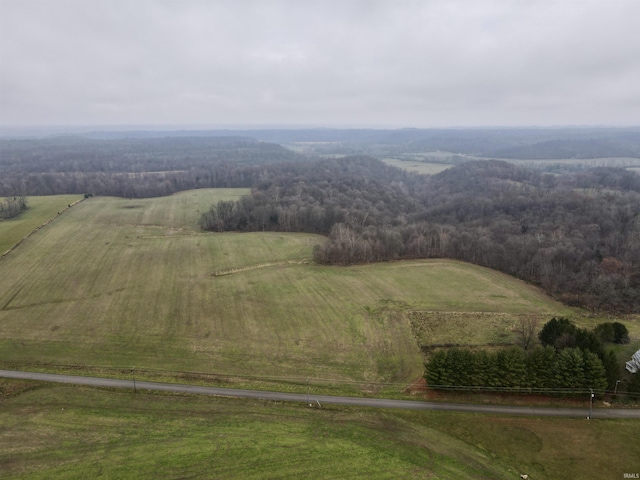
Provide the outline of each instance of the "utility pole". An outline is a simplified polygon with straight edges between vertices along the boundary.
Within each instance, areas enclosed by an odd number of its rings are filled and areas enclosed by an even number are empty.
[[[592,410],[593,400],[594,396],[593,389],[590,389],[590,398],[589,411],[589,415],[586,419],[590,419],[592,415]]]
[[[132,376],[133,380],[134,394],[137,393],[136,387],[135,374],[135,367],[132,367]]]
[[[311,406],[310,397],[310,391],[309,380],[307,377],[307,403],[310,407]]]

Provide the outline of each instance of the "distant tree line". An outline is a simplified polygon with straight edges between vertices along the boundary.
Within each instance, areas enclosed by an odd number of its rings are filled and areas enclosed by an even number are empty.
[[[196,137],[121,139],[103,140],[80,137],[56,137],[44,139],[0,139],[0,196],[25,195],[46,195],[75,193],[140,198],[168,195],[182,190],[215,187],[221,188],[252,187],[261,178],[263,167],[275,163],[303,161],[303,157],[278,145],[261,142],[245,137]]]
[[[314,153],[333,155],[338,154],[345,155],[364,154],[376,156],[386,156],[407,153],[449,152],[488,158],[531,159],[577,159],[619,157],[631,157],[640,158],[640,130],[636,127],[624,128],[547,128],[423,129],[410,128],[389,130],[379,129],[271,129],[249,130],[167,131],[94,132],[83,134],[85,138],[102,139],[140,139],[188,137],[251,137],[262,141],[283,144],[294,143]]]
[[[260,130],[227,132],[239,135],[246,135],[265,141],[279,143],[301,142],[309,151],[320,154],[341,154],[345,155],[364,154],[380,157],[411,153],[447,152],[487,158],[518,159],[588,159],[614,157],[625,157],[640,158],[640,130],[636,127],[624,128],[523,128],[499,129],[495,128],[479,129],[410,129],[385,130],[377,129],[352,129]],[[565,162],[566,168],[571,168],[571,164]]]
[[[603,330],[600,325],[592,332],[577,327],[566,318],[554,318],[545,324],[539,334],[540,345],[527,351],[519,347],[512,347],[494,352],[453,348],[434,352],[425,365],[425,377],[430,388],[439,389],[485,390],[489,389],[526,391],[564,395],[570,395],[591,389],[601,391],[614,389],[619,375],[619,367],[613,350],[606,351],[597,333]],[[616,322],[622,335],[627,331],[624,325]]]
[[[23,196],[14,196],[12,197],[8,197],[0,201],[0,219],[9,219],[14,218],[18,216],[28,208],[27,198]]]
[[[267,167],[250,195],[235,203],[224,202],[211,207],[199,220],[203,229],[217,231],[229,230],[248,231],[301,231],[328,235],[328,241],[316,247],[314,257],[317,262],[344,265],[408,258],[455,258],[499,270],[539,285],[562,301],[598,310],[640,312],[640,175],[622,169],[604,168],[560,176],[547,175],[500,161],[468,162],[430,177],[409,174],[367,157],[349,157],[340,159],[328,159],[290,165],[275,165]]]

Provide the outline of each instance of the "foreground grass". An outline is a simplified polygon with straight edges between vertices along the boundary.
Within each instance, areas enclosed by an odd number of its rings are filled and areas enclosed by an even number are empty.
[[[408,261],[343,268],[309,264],[313,246],[325,240],[320,235],[261,233],[202,233],[197,228],[197,218],[211,203],[247,192],[235,190],[198,190],[156,199],[134,200],[95,197],[76,205],[0,260],[0,364],[8,368],[51,368],[55,365],[92,365],[91,374],[103,367],[171,372],[187,371],[266,379],[271,382],[288,382],[301,389],[307,381],[343,392],[391,390],[398,391],[423,373],[420,345],[458,342],[474,344],[515,342],[513,328],[520,314],[573,316],[573,312],[528,285],[503,274],[468,264],[443,260]]]
[[[56,195],[58,196],[35,197],[27,197],[29,209],[18,217],[8,220],[0,220],[0,255],[8,250],[16,244],[23,238],[36,228],[55,216],[69,205],[82,198],[82,195]]]
[[[637,441],[639,421],[625,421],[544,419],[431,412],[418,412],[338,407],[311,409],[303,405],[191,396],[166,396],[66,386],[34,386],[26,382],[0,380],[0,391],[8,392],[0,399],[0,470],[4,478],[241,478],[405,478],[508,479],[527,472],[531,478],[571,479],[578,478],[622,478],[623,472],[635,472],[639,470],[640,447]]]

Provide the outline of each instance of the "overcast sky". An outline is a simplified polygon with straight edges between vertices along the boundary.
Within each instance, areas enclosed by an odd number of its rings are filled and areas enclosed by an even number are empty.
[[[185,125],[209,127],[270,126],[408,127],[562,125],[640,125],[640,0],[515,0],[359,1],[339,0],[256,1],[0,0],[0,125]]]

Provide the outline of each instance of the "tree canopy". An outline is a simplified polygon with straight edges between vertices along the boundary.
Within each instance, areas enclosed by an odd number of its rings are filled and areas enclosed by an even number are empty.
[[[640,192],[636,190],[637,174],[625,170],[602,176],[602,172],[591,174],[586,188],[583,173],[552,176],[500,161],[467,162],[431,177],[408,174],[372,158],[359,156],[266,167],[250,196],[233,204],[215,205],[200,219],[204,230],[274,231],[301,231],[328,235],[328,242],[315,248],[314,257],[319,263],[350,264],[409,258],[454,258],[496,269],[537,284],[564,302],[599,310],[640,312]]]

